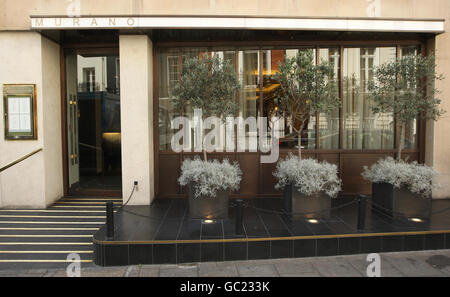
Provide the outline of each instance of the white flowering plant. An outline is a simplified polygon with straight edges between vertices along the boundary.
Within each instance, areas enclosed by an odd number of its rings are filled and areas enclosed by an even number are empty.
[[[275,187],[277,189],[282,189],[291,185],[293,185],[298,191],[306,196],[310,196],[320,192],[324,192],[331,197],[336,197],[341,190],[341,181],[338,176],[337,171],[337,166],[326,162],[319,162],[313,159],[301,159],[297,156],[291,154],[286,158],[278,162],[275,172],[272,174],[279,180]]]
[[[202,161],[198,156],[193,159],[186,159],[183,163],[181,169],[181,175],[177,181],[183,186],[193,183],[195,184],[195,199],[202,196],[215,197],[217,191],[224,190],[237,190],[239,189],[242,176],[242,172],[237,162],[231,163],[228,159],[224,159],[221,163],[217,160],[207,161]]]
[[[369,168],[365,165],[362,176],[373,183],[387,183],[391,184],[396,188],[406,188],[412,192],[420,195],[425,198],[431,196],[432,190],[438,186],[435,181],[437,173],[434,169],[425,165],[418,164],[417,162],[408,163],[402,160],[395,160],[391,157],[380,160]]]

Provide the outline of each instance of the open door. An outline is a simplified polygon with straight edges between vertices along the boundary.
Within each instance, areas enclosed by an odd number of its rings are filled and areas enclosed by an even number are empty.
[[[69,195],[106,196],[120,196],[122,184],[121,157],[120,93],[120,61],[117,51],[108,51],[101,53],[87,49],[80,49],[71,51],[67,50],[65,54],[67,123],[67,167],[68,191]]]

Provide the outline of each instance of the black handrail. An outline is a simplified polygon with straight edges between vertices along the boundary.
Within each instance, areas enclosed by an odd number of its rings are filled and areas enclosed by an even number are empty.
[[[40,149],[39,149],[28,154],[21,158],[16,160],[17,161],[12,162],[5,166],[1,168],[0,169],[0,173],[19,163],[25,160],[34,155],[43,150],[41,147]]]
[[[80,142],[79,145],[84,147],[99,151],[102,151],[102,148],[100,147],[98,147],[90,145],[83,143]]]

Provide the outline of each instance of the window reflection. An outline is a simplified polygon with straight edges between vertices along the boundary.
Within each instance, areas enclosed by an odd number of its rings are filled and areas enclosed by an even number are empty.
[[[274,102],[276,91],[280,85],[273,77],[278,71],[279,63],[284,63],[285,57],[285,49],[277,49],[275,50],[263,50],[263,117],[268,118],[267,127],[268,137],[264,145],[269,148],[271,142],[271,138],[274,133],[279,138],[284,137],[285,129],[285,123],[284,119],[280,121],[276,131],[270,120],[274,120],[279,114],[278,108]]]
[[[259,74],[260,70],[260,65],[259,61],[260,57],[260,52],[256,49],[244,50],[238,52],[238,73],[239,83],[241,84],[241,88],[239,96],[239,112],[238,116],[243,118],[244,120],[250,117],[256,118],[259,116],[260,84],[260,78]],[[237,129],[238,145],[243,144],[245,146],[237,148],[241,151],[243,150],[250,151],[257,151],[258,146],[257,135],[256,131],[250,131],[250,125],[244,125],[244,127],[238,127]]]
[[[206,54],[211,55],[217,55],[228,62],[235,67],[236,63],[235,50],[220,50],[212,52],[208,52],[206,48],[186,48],[182,49],[169,49],[161,52],[158,59],[159,83],[159,146],[160,150],[171,151],[171,141],[173,134],[177,131],[171,129],[171,120],[179,116],[187,117],[190,121],[191,131],[190,130],[191,146],[193,151],[197,144],[195,142],[197,139],[194,134],[194,112],[191,106],[186,106],[183,111],[175,110],[173,102],[170,98],[174,86],[181,80],[182,64],[187,60],[196,57],[200,57]],[[220,139],[212,141],[217,150],[225,150],[226,141],[225,134],[225,125],[220,126]],[[204,129],[204,135],[211,131]]]
[[[370,100],[368,90],[368,83],[373,80],[374,72],[374,68],[386,62],[396,59],[396,47],[388,47],[384,48],[344,48],[343,83],[343,140],[343,149],[393,149],[394,145],[394,123],[392,114],[387,113],[373,114],[371,109],[374,103]]]
[[[291,127],[292,119],[279,112],[278,108],[274,102],[274,98],[276,89],[279,88],[279,83],[273,77],[278,71],[279,63],[284,63],[285,58],[294,58],[299,50],[307,50],[305,49],[273,49],[271,50],[263,50],[263,96],[264,94],[263,115],[269,120],[275,116],[279,116],[280,120],[277,127],[277,131],[272,131],[272,125],[268,121],[268,131],[270,136],[274,133],[279,140],[280,148],[286,148],[295,149],[298,145],[298,135]],[[301,141],[302,149],[314,149],[316,142],[316,114],[310,116],[301,134]],[[296,128],[299,128],[300,124],[299,122],[293,123]],[[269,139],[267,145],[271,144]]]
[[[171,129],[170,120],[181,115],[193,120],[193,110],[189,106],[182,111],[175,111],[170,96],[172,88],[180,81],[183,61],[189,58],[198,57],[204,54],[216,55],[230,63],[236,70],[236,74],[241,85],[241,89],[236,98],[240,109],[236,115],[245,119],[251,117],[256,119],[261,115],[269,120],[267,127],[269,138],[265,144],[270,146],[270,136],[276,134],[281,148],[296,149],[298,143],[296,133],[290,129],[291,119],[280,114],[274,100],[275,92],[280,85],[273,77],[278,70],[278,63],[283,63],[286,58],[294,57],[301,48],[265,48],[261,50],[256,48],[174,48],[161,50],[158,56],[159,126],[159,150],[171,151],[170,141],[175,131]],[[394,122],[392,114],[373,114],[371,108],[373,103],[369,97],[367,86],[369,81],[374,80],[374,69],[384,63],[396,59],[396,47],[378,47],[344,48],[341,66],[340,47],[323,47],[314,51],[319,63],[327,62],[333,71],[329,76],[336,80],[341,79],[342,93],[342,121],[340,121],[340,110],[337,109],[329,114],[311,115],[301,135],[302,149],[316,149],[316,131],[318,131],[318,149],[394,149]],[[259,143],[257,133],[250,131],[248,124],[240,127],[234,127],[234,135],[233,142],[228,144],[224,125],[220,128],[221,134],[216,147],[223,150],[243,144],[242,147],[236,147],[241,151],[257,151]],[[418,138],[417,121],[411,121],[406,128],[405,149],[417,149]],[[91,90],[101,88],[96,72],[86,68],[83,72],[83,88]],[[420,53],[417,46],[400,47],[400,56]],[[276,116],[281,118],[277,127],[272,127],[270,119]],[[191,129],[191,145],[195,147],[194,129]],[[342,143],[340,147],[340,124],[342,124]],[[342,66],[342,79],[340,76]]]
[[[319,149],[339,149],[339,107],[329,114],[321,113],[319,116]],[[331,69],[330,78],[331,78],[337,81],[339,79],[340,65],[340,48],[320,48],[318,52],[319,54],[319,62],[327,62]]]
[[[184,48],[181,50],[182,58],[179,60],[182,61],[180,66],[179,67],[179,74],[181,77],[182,68],[182,64],[188,60],[194,58],[200,58],[204,55],[211,55],[206,48]],[[190,122],[191,129],[189,135],[190,135],[191,143],[191,147],[193,151],[196,139],[194,135],[194,124],[193,119],[194,115],[194,111],[191,105],[188,102],[188,104],[184,109],[182,112],[182,116],[188,118]],[[209,132],[210,131],[204,131],[205,134]],[[169,146],[170,144],[170,138],[169,140]]]
[[[418,126],[417,119],[413,119],[415,120],[408,121],[406,124],[404,131],[404,149],[415,149],[417,148],[418,140]],[[400,56],[402,57],[410,55],[416,55],[420,54],[420,50],[419,50],[418,46],[404,46],[400,47]]]
[[[170,49],[160,53],[158,61],[159,65],[158,69],[159,73],[159,88],[158,86],[159,93],[159,119],[158,123],[159,129],[159,146],[161,150],[171,150],[170,142],[173,135],[173,131],[171,128],[171,119],[180,115],[180,112],[174,109],[172,100],[170,100],[170,94],[173,88],[180,79],[181,71],[181,52],[177,49]]]

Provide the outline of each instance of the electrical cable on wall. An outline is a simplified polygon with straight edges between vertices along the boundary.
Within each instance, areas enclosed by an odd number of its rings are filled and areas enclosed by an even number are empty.
[[[133,195],[135,190],[138,185],[138,182],[136,181],[135,180],[132,191],[130,195],[125,204],[124,204],[120,207],[118,208],[121,209],[127,205],[130,201]]]

